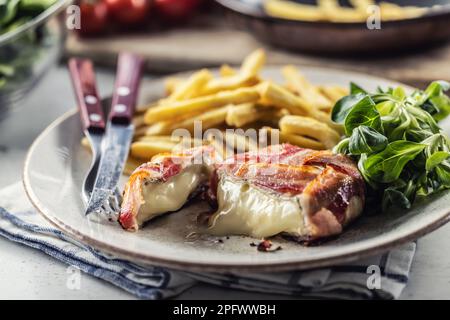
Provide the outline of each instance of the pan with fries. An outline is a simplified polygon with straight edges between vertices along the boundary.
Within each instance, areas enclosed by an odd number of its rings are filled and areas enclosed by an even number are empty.
[[[275,271],[323,266],[359,258],[385,250],[428,233],[448,221],[450,194],[446,189],[448,146],[443,131],[435,124],[450,114],[450,99],[444,93],[450,86],[443,82],[435,82],[424,92],[380,78],[337,70],[292,66],[265,66],[265,52],[258,49],[245,58],[240,66],[224,66],[210,70],[204,69],[145,82],[141,85],[141,96],[133,120],[135,130],[124,172],[119,187],[125,194],[121,210],[134,210],[135,201],[155,197],[161,200],[168,195],[175,198],[187,192],[181,188],[173,192],[157,187],[160,192],[143,194],[127,192],[127,186],[136,177],[144,177],[153,166],[162,172],[167,159],[188,159],[193,150],[205,151],[228,165],[227,159],[246,153],[250,160],[260,148],[260,136],[254,137],[249,132],[263,133],[270,143],[282,143],[269,152],[293,155],[308,155],[308,162],[320,155],[322,162],[313,162],[307,171],[298,166],[297,172],[316,175],[322,163],[331,164],[323,172],[343,175],[346,182],[356,177],[369,189],[391,187],[378,204],[404,204],[409,210],[392,211],[387,214],[363,214],[336,238],[329,238],[320,246],[305,247],[292,240],[278,235],[270,237],[273,247],[282,249],[270,254],[259,253],[249,244],[270,234],[279,234],[270,229],[286,217],[274,211],[272,223],[258,219],[255,225],[267,228],[250,233],[229,234],[218,228],[216,233],[199,233],[199,226],[203,216],[210,213],[211,208],[207,201],[191,201],[170,214],[159,216],[135,232],[131,232],[135,225],[126,225],[127,220],[95,221],[84,217],[85,204],[80,190],[91,159],[89,143],[84,137],[77,112],[71,111],[50,125],[35,141],[28,154],[24,171],[24,183],[31,201],[42,214],[58,227],[83,242],[100,249],[131,260],[189,270],[214,271],[246,270],[259,271]],[[422,143],[394,141],[395,147],[386,144],[400,129],[379,134],[379,121],[391,121],[373,117],[372,100],[383,113],[395,112],[396,108],[404,108],[405,115],[417,117],[415,121],[389,124],[398,126],[422,124],[424,128],[408,139],[423,139]],[[436,190],[425,189],[418,170],[411,167],[399,168],[421,152],[427,158],[426,168]],[[423,104],[423,111],[409,109],[407,105],[391,105],[400,98],[412,97]],[[257,198],[265,201],[263,211],[275,203],[282,205],[298,200],[282,196]],[[411,182],[405,184],[387,182],[397,174],[409,174]],[[413,191],[418,195],[428,191],[427,200],[414,203]],[[297,183],[296,179],[277,180],[277,185],[288,186]],[[144,181],[137,187],[168,181],[163,178]],[[279,168],[282,175],[291,169],[282,163]],[[248,184],[239,188],[241,194],[252,190]],[[272,181],[269,175],[267,180],[261,179],[257,182],[269,186]],[[378,88],[397,88],[384,92],[377,92]],[[355,210],[362,210],[357,202],[352,202]],[[349,164],[350,157],[361,165]],[[449,129],[448,124],[442,123],[442,129]],[[241,166],[237,172],[248,173]],[[366,209],[372,205],[367,197]],[[272,164],[255,162],[256,166]],[[189,170],[203,170],[192,166]],[[400,162],[389,163],[400,157]]]
[[[434,0],[430,1],[412,0],[405,1],[399,0],[350,0],[346,1],[330,0],[258,0],[254,1],[240,0],[215,0],[225,8],[231,25],[252,33],[259,38],[275,46],[295,50],[326,54],[347,54],[357,53],[377,55],[394,50],[405,50],[413,48],[424,48],[436,43],[447,41],[450,37],[450,31],[446,26],[450,16],[450,2],[446,0]]]

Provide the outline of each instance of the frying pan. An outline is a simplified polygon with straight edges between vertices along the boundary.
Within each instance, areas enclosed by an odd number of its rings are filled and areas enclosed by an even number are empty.
[[[225,8],[230,23],[240,29],[252,32],[256,37],[277,47],[283,47],[291,50],[327,54],[334,54],[369,53],[375,55],[388,53],[392,51],[401,51],[428,46],[444,42],[450,39],[450,0],[405,0],[387,1],[405,6],[431,7],[437,4],[441,6],[420,17],[401,20],[381,22],[381,29],[369,30],[365,22],[338,23],[323,21],[314,22],[293,20],[271,17],[266,14],[262,6],[263,0],[215,0]],[[290,0],[306,4],[313,4],[317,1],[309,0]],[[341,5],[348,6],[348,2],[340,0]]]

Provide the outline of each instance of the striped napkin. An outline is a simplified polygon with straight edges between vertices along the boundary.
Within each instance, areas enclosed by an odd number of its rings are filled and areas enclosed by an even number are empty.
[[[154,266],[144,266],[106,254],[73,239],[51,225],[31,207],[20,182],[0,190],[0,235],[14,242],[40,250],[50,256],[93,276],[108,282],[142,299],[162,299],[174,297],[199,282],[207,283],[223,287],[249,291],[312,298],[357,299],[397,299],[408,282],[408,277],[416,246],[415,242],[406,244],[387,253],[344,265],[305,271],[295,271],[279,273],[240,273],[214,274],[182,272]]]

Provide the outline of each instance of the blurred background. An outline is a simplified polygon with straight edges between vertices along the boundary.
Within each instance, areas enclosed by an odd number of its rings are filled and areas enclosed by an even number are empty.
[[[450,0],[413,1],[329,0],[103,0],[2,0],[0,4],[0,105],[4,108],[27,94],[53,65],[64,62],[70,56],[90,57],[97,65],[109,68],[114,66],[118,52],[126,49],[145,56],[147,74],[157,75],[225,64],[239,64],[245,55],[259,47],[266,48],[269,64],[294,64],[348,69],[386,77],[422,88],[433,79],[450,79],[450,46],[446,43],[450,37]],[[373,4],[379,5],[380,12],[373,11]]]

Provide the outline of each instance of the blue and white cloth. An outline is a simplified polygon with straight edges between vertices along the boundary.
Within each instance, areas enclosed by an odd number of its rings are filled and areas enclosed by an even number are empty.
[[[0,235],[12,241],[40,250],[50,256],[93,276],[108,282],[142,299],[163,299],[173,297],[200,282],[207,283],[223,287],[258,292],[312,298],[363,299],[397,299],[407,284],[410,269],[416,247],[415,243],[406,244],[387,253],[344,265],[305,271],[295,271],[279,273],[219,274],[191,273],[166,269],[154,266],[144,266],[109,255],[81,243],[53,227],[31,207],[19,182],[0,191]],[[373,275],[367,270],[370,265],[378,266],[381,273],[379,290],[368,284],[377,285],[377,280],[368,278]]]

